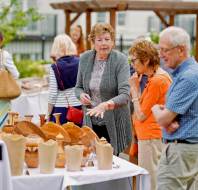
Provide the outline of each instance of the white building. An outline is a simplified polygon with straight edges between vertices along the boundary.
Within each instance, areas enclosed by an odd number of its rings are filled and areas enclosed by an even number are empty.
[[[60,33],[64,33],[65,27],[65,16],[63,10],[56,10],[51,7],[49,3],[56,2],[61,2],[61,0],[21,0],[24,8],[31,7],[36,8],[43,16],[44,14],[44,19],[38,22],[27,27],[24,31],[27,37],[19,41],[15,41],[10,44],[6,47],[15,57],[19,59],[23,58],[36,59],[41,59],[50,60],[50,51],[54,36]],[[160,21],[154,12],[148,11],[128,11],[117,13],[117,21],[116,30],[117,46],[120,47],[120,36],[122,36],[123,42],[125,49],[130,45],[132,40],[139,36],[148,35],[149,32],[154,31],[159,32],[162,27]],[[195,16],[191,15],[176,16],[175,23],[177,25],[183,26],[191,35],[193,38],[195,35]],[[105,12],[101,12],[99,13],[92,13],[92,25],[98,22],[109,22],[109,13]],[[83,27],[85,32],[85,14],[82,14],[78,19],[75,24],[79,24]]]

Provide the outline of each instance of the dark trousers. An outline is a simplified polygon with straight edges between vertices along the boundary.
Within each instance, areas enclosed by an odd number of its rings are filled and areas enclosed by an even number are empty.
[[[98,136],[99,138],[104,137],[110,144],[110,140],[109,135],[107,130],[106,125],[99,126],[97,125],[92,125],[92,127],[94,131]]]

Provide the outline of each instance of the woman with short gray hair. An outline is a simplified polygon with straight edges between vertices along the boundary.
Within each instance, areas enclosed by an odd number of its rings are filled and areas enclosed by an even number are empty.
[[[76,95],[83,105],[85,114],[84,123],[93,129],[99,137],[105,137],[112,145],[114,149],[114,154],[117,154],[123,151],[129,144],[131,140],[131,127],[129,105],[129,85],[128,80],[130,76],[130,71],[127,57],[123,54],[113,49],[114,45],[115,37],[114,31],[110,24],[97,24],[93,27],[89,37],[93,45],[94,49],[81,54],[76,87],[75,89]]]

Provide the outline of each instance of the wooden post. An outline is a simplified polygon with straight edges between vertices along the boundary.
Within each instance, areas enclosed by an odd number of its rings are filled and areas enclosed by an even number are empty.
[[[66,17],[65,21],[66,19],[65,28],[65,33],[69,35],[70,33],[71,22],[70,17],[70,12],[68,11],[64,11],[65,13],[65,19]]]
[[[174,25],[174,19],[175,15],[174,14],[170,14],[169,17],[169,25],[172,26]]]
[[[110,12],[110,23],[111,25],[114,29],[115,32],[116,28],[116,10],[115,9],[111,9]]]
[[[195,47],[195,58],[198,62],[198,13],[196,16],[196,37],[195,42],[196,40],[195,44],[196,42]]]
[[[90,49],[91,49],[91,45],[89,41],[88,40],[88,35],[90,34],[91,30],[91,12],[92,11],[88,10],[86,12],[86,42],[87,50]]]
[[[162,23],[162,25],[163,23],[165,27],[168,27],[170,25],[168,23],[162,14],[158,11],[154,11],[157,16],[158,16]]]

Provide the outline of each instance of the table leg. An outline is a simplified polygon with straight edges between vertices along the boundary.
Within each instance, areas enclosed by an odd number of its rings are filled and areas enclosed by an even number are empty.
[[[132,179],[132,190],[136,190],[136,176],[133,176]]]
[[[72,190],[72,187],[71,186],[67,186],[66,189],[67,190]]]

